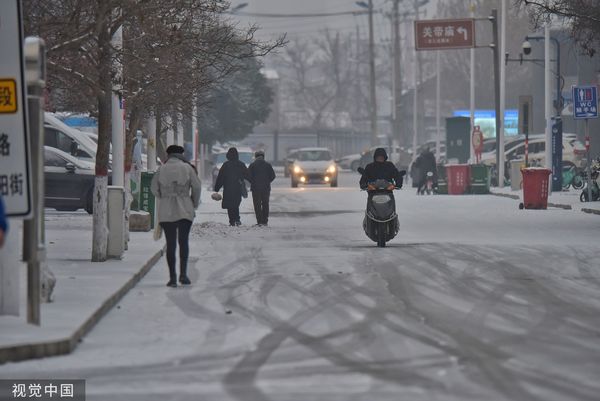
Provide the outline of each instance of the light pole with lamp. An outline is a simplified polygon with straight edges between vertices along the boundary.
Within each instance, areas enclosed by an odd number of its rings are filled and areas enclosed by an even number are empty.
[[[376,87],[375,68],[375,47],[374,42],[373,19],[373,0],[368,0],[368,4],[364,1],[357,1],[356,4],[361,7],[368,9],[369,41],[369,65],[370,87],[370,112],[371,134],[371,145],[375,147],[378,143],[377,114]]]
[[[548,127],[545,150],[546,166],[552,169],[553,173],[552,178],[552,191],[558,191],[562,190],[562,126],[561,113],[563,105],[562,91],[563,79],[561,75],[560,60],[561,56],[559,40],[549,35],[549,41],[555,44],[556,52],[556,56],[555,60],[551,60],[547,54],[544,59],[528,59],[523,57],[523,54],[528,57],[532,52],[532,46],[530,41],[546,41],[546,36],[526,36],[522,46],[523,53],[519,53],[519,59],[511,59],[508,54],[505,54],[505,65],[508,61],[521,63],[526,62],[542,62],[546,64],[546,60],[556,62],[556,97],[554,101],[555,117],[550,116],[552,110],[546,110],[546,119]],[[525,147],[526,163],[528,166],[528,132],[526,132]],[[554,124],[550,124],[550,120],[554,120]],[[549,86],[547,82],[545,86]],[[549,67],[545,65],[545,68]]]

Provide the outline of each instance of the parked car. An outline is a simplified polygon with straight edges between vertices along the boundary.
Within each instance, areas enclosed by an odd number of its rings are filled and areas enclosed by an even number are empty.
[[[97,143],[92,140],[88,134],[68,126],[51,113],[46,112],[44,116],[44,145],[58,149],[68,154],[86,161],[94,161],[97,153]]]
[[[212,177],[212,188],[214,188],[219,171],[222,166],[227,160],[226,155],[228,150],[224,150],[212,154],[212,161],[211,159],[212,171],[211,175]],[[250,148],[246,147],[237,147],[238,152],[240,161],[244,162],[248,166],[253,162],[254,152]]]
[[[317,183],[324,184],[328,184],[332,187],[337,187],[338,183],[338,168],[330,150],[326,148],[303,148],[297,150],[296,158],[293,164],[291,175],[291,187],[296,188],[300,183],[305,184]]]
[[[357,154],[353,154],[344,156],[336,161],[340,168],[355,171],[360,167],[361,154],[359,153]]]
[[[384,147],[388,155],[388,160],[392,162],[396,165],[399,170],[407,170],[412,160],[412,151],[403,149],[402,147],[395,147],[393,150],[389,147]],[[381,146],[375,146],[362,153],[360,161],[360,167],[365,168],[367,164],[371,163],[373,159],[374,150]]]
[[[80,209],[85,209],[89,214],[93,214],[93,193],[95,182],[95,166],[93,162],[84,160],[73,156],[56,148],[45,146],[44,153],[45,205],[47,207],[62,211],[74,211]],[[111,180],[109,175],[109,185]]]
[[[571,133],[563,133],[563,164],[578,167],[582,166],[585,153],[585,146],[578,140],[576,135]],[[508,163],[512,160],[524,160],[525,156],[525,137],[521,135],[507,138],[505,145],[505,158],[508,167]],[[529,135],[529,161],[543,165],[545,162],[545,135]],[[491,166],[495,166],[496,162],[496,150],[495,139],[493,149],[482,155],[482,163]]]

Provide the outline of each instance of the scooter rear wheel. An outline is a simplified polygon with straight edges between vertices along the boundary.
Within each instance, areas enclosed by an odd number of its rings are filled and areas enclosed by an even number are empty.
[[[384,223],[379,223],[378,232],[378,237],[377,246],[382,248],[386,246],[386,240]]]

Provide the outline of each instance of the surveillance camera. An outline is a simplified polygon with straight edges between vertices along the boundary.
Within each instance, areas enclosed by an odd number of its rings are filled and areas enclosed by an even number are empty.
[[[531,54],[532,48],[531,44],[528,40],[524,41],[522,45],[523,52],[526,56],[527,55]]]

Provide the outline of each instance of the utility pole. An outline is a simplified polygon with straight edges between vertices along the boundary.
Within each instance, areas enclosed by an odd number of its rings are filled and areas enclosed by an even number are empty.
[[[124,132],[123,112],[121,100],[119,93],[121,89],[119,81],[122,77],[122,72],[123,66],[117,61],[115,61],[115,67],[118,72],[113,86],[112,101],[112,179],[112,185],[117,186],[124,187]],[[122,25],[114,34],[112,40],[112,44],[117,53],[121,50],[123,42],[122,31]]]
[[[497,133],[497,146],[500,159],[498,166],[498,171],[499,179],[498,183],[500,188],[504,187],[505,154],[505,144],[504,140],[505,128],[505,110],[506,88],[506,83],[505,62],[501,61],[499,56],[498,60],[500,72],[500,89],[499,94],[500,98],[499,105],[499,109],[500,119],[498,120],[500,123]],[[501,0],[500,43],[500,48],[499,55],[503,57],[506,53],[506,0]]]
[[[550,24],[548,21],[544,28],[544,55],[545,63],[544,61],[545,81],[545,118],[546,122],[545,133],[545,167],[552,170],[552,90],[552,79],[551,70],[550,47]],[[550,184],[549,191],[552,191],[552,186]],[[552,177],[550,177],[550,182],[552,182]]]
[[[401,70],[400,66],[401,62],[400,24],[399,11],[399,6],[400,0],[394,0],[393,5],[393,54],[394,67],[393,84],[394,82],[393,95],[394,102],[393,109],[393,139],[396,139],[401,146],[402,140],[400,120],[401,110],[402,83]]]
[[[499,187],[502,179],[503,182],[503,177],[500,176],[500,164],[502,160],[500,153],[500,139],[499,134],[501,125],[500,118],[500,75],[499,71],[500,63],[498,25],[498,14],[497,9],[493,9],[489,18],[489,19],[492,24],[493,38],[493,42],[490,46],[493,51],[494,75],[495,121],[495,134],[497,143],[496,150],[496,163],[497,183]]]
[[[369,43],[370,89],[370,109],[371,131],[371,142],[372,146],[378,145],[377,115],[376,86],[375,67],[375,49],[374,38],[373,15],[373,0],[369,0],[368,3],[369,35]]]
[[[475,47],[470,49],[470,110],[471,132],[475,131],[474,130],[475,124]],[[470,159],[472,163],[475,159],[475,154],[473,146],[469,146],[470,152]],[[475,18],[475,6],[471,2],[470,9],[471,18]]]
[[[413,153],[413,162],[417,156],[418,134],[419,121],[418,118],[418,98],[419,86],[421,83],[422,77],[420,67],[420,58],[419,53],[415,47],[414,54],[414,59],[413,63],[414,71],[414,80],[413,103],[413,139],[412,143]],[[420,0],[414,0],[414,6],[415,20],[418,20],[419,16],[419,7],[422,2],[422,4],[427,3]]]

